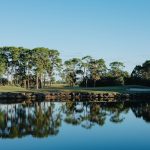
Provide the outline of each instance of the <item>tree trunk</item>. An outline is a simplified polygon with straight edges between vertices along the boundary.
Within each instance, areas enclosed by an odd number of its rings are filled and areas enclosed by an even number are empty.
[[[28,75],[27,86],[27,88],[30,88],[30,84],[29,77]]]
[[[43,88],[42,75],[40,75],[40,88]]]
[[[45,73],[44,76],[44,88],[46,86],[45,83]]]
[[[9,85],[9,74],[8,63],[7,66],[7,81],[8,81],[7,85]]]
[[[9,85],[9,73],[7,73],[7,81],[8,81],[7,85]]]
[[[40,88],[39,87],[39,84],[38,75],[37,73],[36,80],[36,89]]]
[[[51,88],[51,80],[50,78],[49,85]]]
[[[26,88],[26,80],[24,80],[24,88]]]
[[[94,88],[96,85],[96,80],[94,80]]]
[[[87,87],[87,82],[88,80],[86,78],[86,89]]]

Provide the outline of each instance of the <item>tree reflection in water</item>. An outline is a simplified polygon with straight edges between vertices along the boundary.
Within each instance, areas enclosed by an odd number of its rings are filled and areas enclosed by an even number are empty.
[[[111,104],[92,103],[84,102],[75,102],[69,101],[64,103],[54,102],[45,102],[29,104],[9,104],[5,105],[0,103],[0,134],[1,138],[16,138],[16,137],[20,138],[29,135],[40,138],[45,137],[58,135],[62,122],[76,126],[79,125],[84,128],[89,129],[96,125],[101,126],[105,125],[107,123],[106,119],[107,120],[113,123],[120,123],[124,121],[126,115],[131,108],[136,117],[142,117],[146,122],[150,122],[150,104],[146,103],[138,104],[127,104],[123,103]]]

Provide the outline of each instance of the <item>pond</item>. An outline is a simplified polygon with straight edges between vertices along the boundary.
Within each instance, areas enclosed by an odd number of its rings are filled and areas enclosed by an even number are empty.
[[[89,150],[97,149],[108,150],[128,150],[126,149],[146,150],[150,149],[150,103],[135,103],[137,104],[115,103],[109,104],[103,103],[75,102],[69,101],[67,102],[44,102],[29,104],[0,104],[0,145],[1,149],[6,150],[32,150],[34,149],[39,150],[43,149],[44,150],[60,150],[64,149],[69,150],[84,150],[82,149]]]

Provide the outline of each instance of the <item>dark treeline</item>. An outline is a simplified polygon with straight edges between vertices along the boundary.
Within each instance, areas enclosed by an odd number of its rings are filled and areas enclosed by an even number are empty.
[[[90,56],[86,56],[82,58],[73,58],[68,60],[63,63],[61,57],[60,59],[59,51],[42,47],[32,49],[28,49],[21,47],[0,47],[0,84],[3,85],[10,84],[17,85],[28,88],[36,87],[37,89],[47,85],[51,85],[51,83],[56,82],[56,79],[58,76],[62,78],[56,83],[66,83],[70,85],[70,86],[79,85],[83,87],[95,87],[102,86],[125,85],[143,85],[150,86],[150,60],[146,61],[140,66],[136,66],[130,75],[126,70],[125,72],[125,67],[123,63],[117,61],[110,63],[108,68],[103,59],[95,59]]]
[[[81,86],[84,87],[94,87],[105,86],[124,85],[141,85],[150,86],[150,60],[145,62],[142,66],[136,66],[130,75],[125,69],[124,63],[116,61],[109,64],[109,67],[107,67],[104,60],[102,59],[93,59],[92,57],[88,56],[86,56],[81,59],[75,58],[65,61],[64,66],[65,64],[66,69],[64,75],[68,76],[67,77],[67,81],[71,84],[69,85],[73,85],[77,83]]]

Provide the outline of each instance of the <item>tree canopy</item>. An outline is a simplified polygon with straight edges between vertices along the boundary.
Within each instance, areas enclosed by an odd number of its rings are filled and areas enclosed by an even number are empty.
[[[88,87],[105,86],[116,85],[135,84],[146,85],[150,86],[150,60],[145,61],[142,65],[137,65],[132,71],[131,75],[125,70],[125,66],[123,62],[116,61],[112,62],[107,67],[105,60],[102,58],[95,59],[88,55],[81,58],[70,58],[72,59],[62,61],[60,54],[58,50],[51,49],[43,47],[38,47],[33,49],[29,49],[21,47],[8,47],[0,47],[0,84],[4,85],[5,84],[13,84],[25,87],[26,88],[41,88],[44,86],[49,85],[49,86],[59,78],[61,83],[65,83],[71,86],[79,85],[80,86]]]

